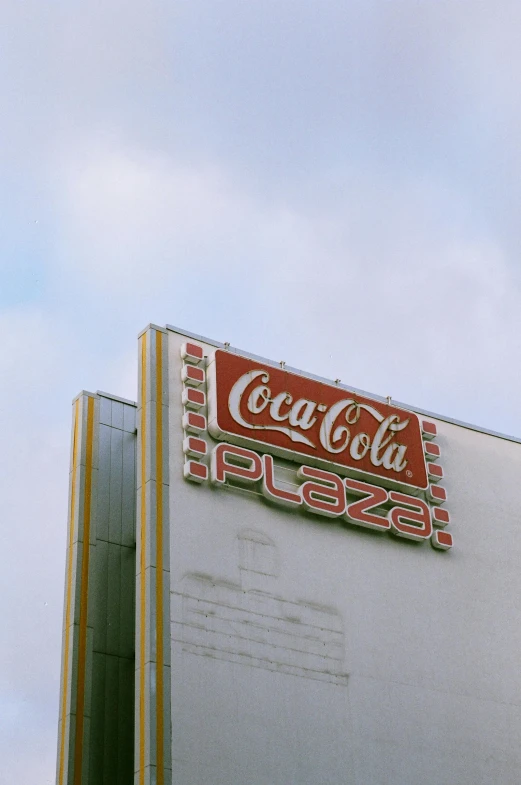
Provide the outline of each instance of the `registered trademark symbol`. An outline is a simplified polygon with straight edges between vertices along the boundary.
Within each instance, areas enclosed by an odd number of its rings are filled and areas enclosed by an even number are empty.
[[[411,477],[413,476],[413,472],[410,470],[406,470],[406,476],[410,478]]]

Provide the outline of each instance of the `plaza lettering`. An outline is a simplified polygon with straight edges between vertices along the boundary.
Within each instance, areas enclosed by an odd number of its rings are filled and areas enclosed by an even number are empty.
[[[429,505],[421,498],[393,491],[388,491],[378,486],[349,478],[343,478],[334,473],[306,465],[301,465],[296,474],[301,484],[291,491],[276,484],[273,458],[269,455],[259,456],[256,452],[226,443],[220,443],[212,451],[210,470],[210,480],[215,486],[235,485],[260,487],[264,497],[272,503],[295,509],[302,508],[312,513],[382,532],[389,531],[399,537],[420,542],[430,539],[435,548],[448,548],[453,541],[445,534],[445,539],[440,546],[438,531],[433,527],[443,525],[433,520]]]

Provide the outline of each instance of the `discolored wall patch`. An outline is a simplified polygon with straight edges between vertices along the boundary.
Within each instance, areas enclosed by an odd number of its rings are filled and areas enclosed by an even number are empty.
[[[184,577],[180,592],[172,592],[172,632],[174,645],[179,645],[185,652],[345,686],[348,677],[344,667],[345,646],[342,619],[335,609],[309,601],[288,599],[275,592],[279,565],[278,555],[275,544],[261,532],[246,530],[238,536],[241,583],[228,582],[206,575],[193,573]],[[250,573],[258,574],[270,581],[272,592],[250,587]]]

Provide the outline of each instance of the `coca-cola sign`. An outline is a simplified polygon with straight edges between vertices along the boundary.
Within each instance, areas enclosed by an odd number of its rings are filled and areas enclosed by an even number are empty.
[[[337,472],[351,476],[371,475],[379,478],[380,483],[391,487],[395,485],[424,490],[429,486],[420,421],[413,412],[375,401],[334,385],[330,385],[223,350],[217,350],[208,365],[209,401],[208,429],[212,436],[242,445],[252,446],[292,460],[319,466],[334,466]]]

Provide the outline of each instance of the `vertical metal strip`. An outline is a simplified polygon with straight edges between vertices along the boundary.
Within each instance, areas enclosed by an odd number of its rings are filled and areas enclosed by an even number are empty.
[[[163,432],[163,413],[162,404],[163,390],[162,333],[157,330],[156,335],[156,686],[156,718],[157,726],[156,743],[157,785],[164,785],[164,678],[163,667],[164,663],[163,640]]]
[[[79,399],[75,401],[74,414],[71,495],[69,518],[69,538],[67,558],[66,601],[64,638],[64,654],[62,680],[62,694],[59,767],[58,785],[63,785],[65,762],[66,721],[67,699],[69,691],[69,680],[68,680],[70,637],[69,631],[71,612],[73,570],[74,515],[75,507],[76,481],[78,458]]]
[[[145,664],[146,648],[145,644],[146,600],[146,557],[146,467],[145,463],[146,455],[146,379],[147,357],[146,333],[142,335],[141,356],[141,453],[140,457],[141,465],[141,503],[140,526],[140,652],[139,725],[139,779],[140,785],[144,785],[145,779]]]
[[[93,457],[94,413],[95,400],[91,397],[87,398],[87,432],[84,503],[83,534],[80,603],[78,659],[76,728],[74,761],[74,785],[81,785],[82,777],[85,693],[87,635],[88,595],[90,549],[90,529]]]

